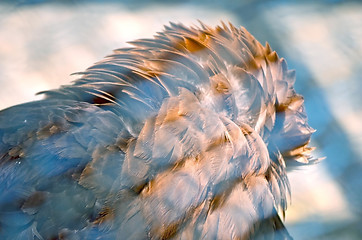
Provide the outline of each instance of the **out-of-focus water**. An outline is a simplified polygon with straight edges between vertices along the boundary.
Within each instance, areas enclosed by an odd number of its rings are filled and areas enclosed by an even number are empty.
[[[296,90],[305,96],[305,102],[311,126],[318,130],[313,136],[312,144],[318,148],[314,153],[317,157],[327,156],[323,163],[298,169],[289,174],[292,186],[292,204],[287,212],[286,224],[295,239],[361,239],[362,235],[360,224],[362,220],[362,128],[361,120],[362,116],[362,3],[355,1],[321,1],[317,3],[310,1],[230,1],[221,3],[201,1],[174,1],[164,4],[157,2],[116,3],[110,0],[102,4],[97,1],[87,3],[80,1],[69,1],[65,4],[43,1],[21,1],[16,4],[9,2],[0,4],[0,108],[36,99],[35,93],[69,83],[72,79],[68,74],[83,70],[110,53],[112,49],[123,47],[127,41],[151,36],[169,21],[182,22],[186,24],[197,24],[197,18],[210,25],[216,25],[220,20],[229,21],[236,25],[243,25],[263,43],[267,40],[276,51],[287,60],[289,67],[297,70]]]

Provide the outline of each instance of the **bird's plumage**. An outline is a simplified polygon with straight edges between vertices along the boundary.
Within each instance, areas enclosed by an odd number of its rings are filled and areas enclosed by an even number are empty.
[[[53,90],[44,92],[46,99],[9,108],[0,112],[0,239],[142,239],[155,238],[198,239],[248,239],[290,239],[277,212],[284,214],[290,192],[285,165],[285,161],[307,163],[310,159],[307,145],[313,130],[308,126],[302,97],[294,91],[295,72],[287,69],[286,61],[273,52],[268,44],[264,47],[245,29],[223,24],[215,28],[204,25],[190,28],[172,23],[152,39],[141,39],[130,43],[135,47],[118,49],[111,55],[79,74],[79,79],[72,84]]]

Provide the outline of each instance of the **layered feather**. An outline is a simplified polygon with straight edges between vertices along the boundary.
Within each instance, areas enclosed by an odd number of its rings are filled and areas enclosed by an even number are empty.
[[[130,42],[134,47],[115,50],[113,54],[79,74],[80,78],[71,85],[44,92],[46,100],[16,106],[0,112],[0,186],[2,193],[0,200],[0,237],[6,239],[46,239],[50,238],[89,239],[141,239],[154,238],[207,239],[290,238],[278,215],[278,211],[284,215],[290,191],[285,164],[286,159],[307,163],[310,159],[307,145],[313,130],[308,126],[302,98],[294,89],[295,73],[287,69],[286,62],[270,49],[270,45],[263,46],[245,29],[226,24],[213,28],[200,23],[201,27],[189,27],[172,23],[152,39],[142,39]],[[16,223],[5,219],[18,219]]]

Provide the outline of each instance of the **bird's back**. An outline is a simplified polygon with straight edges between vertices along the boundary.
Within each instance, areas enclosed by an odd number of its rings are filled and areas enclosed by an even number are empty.
[[[244,29],[224,25],[213,28],[204,25],[188,28],[180,24],[172,24],[152,39],[142,39],[130,43],[135,47],[115,50],[113,54],[86,70],[74,84],[45,92],[46,99],[16,106],[0,111],[0,239],[141,239],[154,238],[209,239],[290,238],[277,212],[284,214],[290,190],[285,168],[285,161],[309,162],[307,143],[313,131],[308,125],[303,106],[303,98],[293,90],[295,73],[287,69],[286,62],[270,49],[268,44],[264,47]]]

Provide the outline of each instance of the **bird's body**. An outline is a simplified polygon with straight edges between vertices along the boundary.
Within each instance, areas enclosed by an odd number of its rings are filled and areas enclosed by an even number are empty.
[[[278,215],[286,210],[289,190],[285,167],[285,159],[308,162],[307,147],[312,130],[307,124],[302,97],[294,92],[294,72],[288,70],[285,61],[270,49],[269,45],[263,46],[244,29],[238,29],[232,26],[188,28],[180,24],[172,24],[152,39],[143,39],[132,42],[135,47],[114,50],[114,54],[86,70],[74,84],[45,92],[46,99],[9,108],[0,112],[0,239],[146,239],[150,238],[205,239],[290,238]]]

